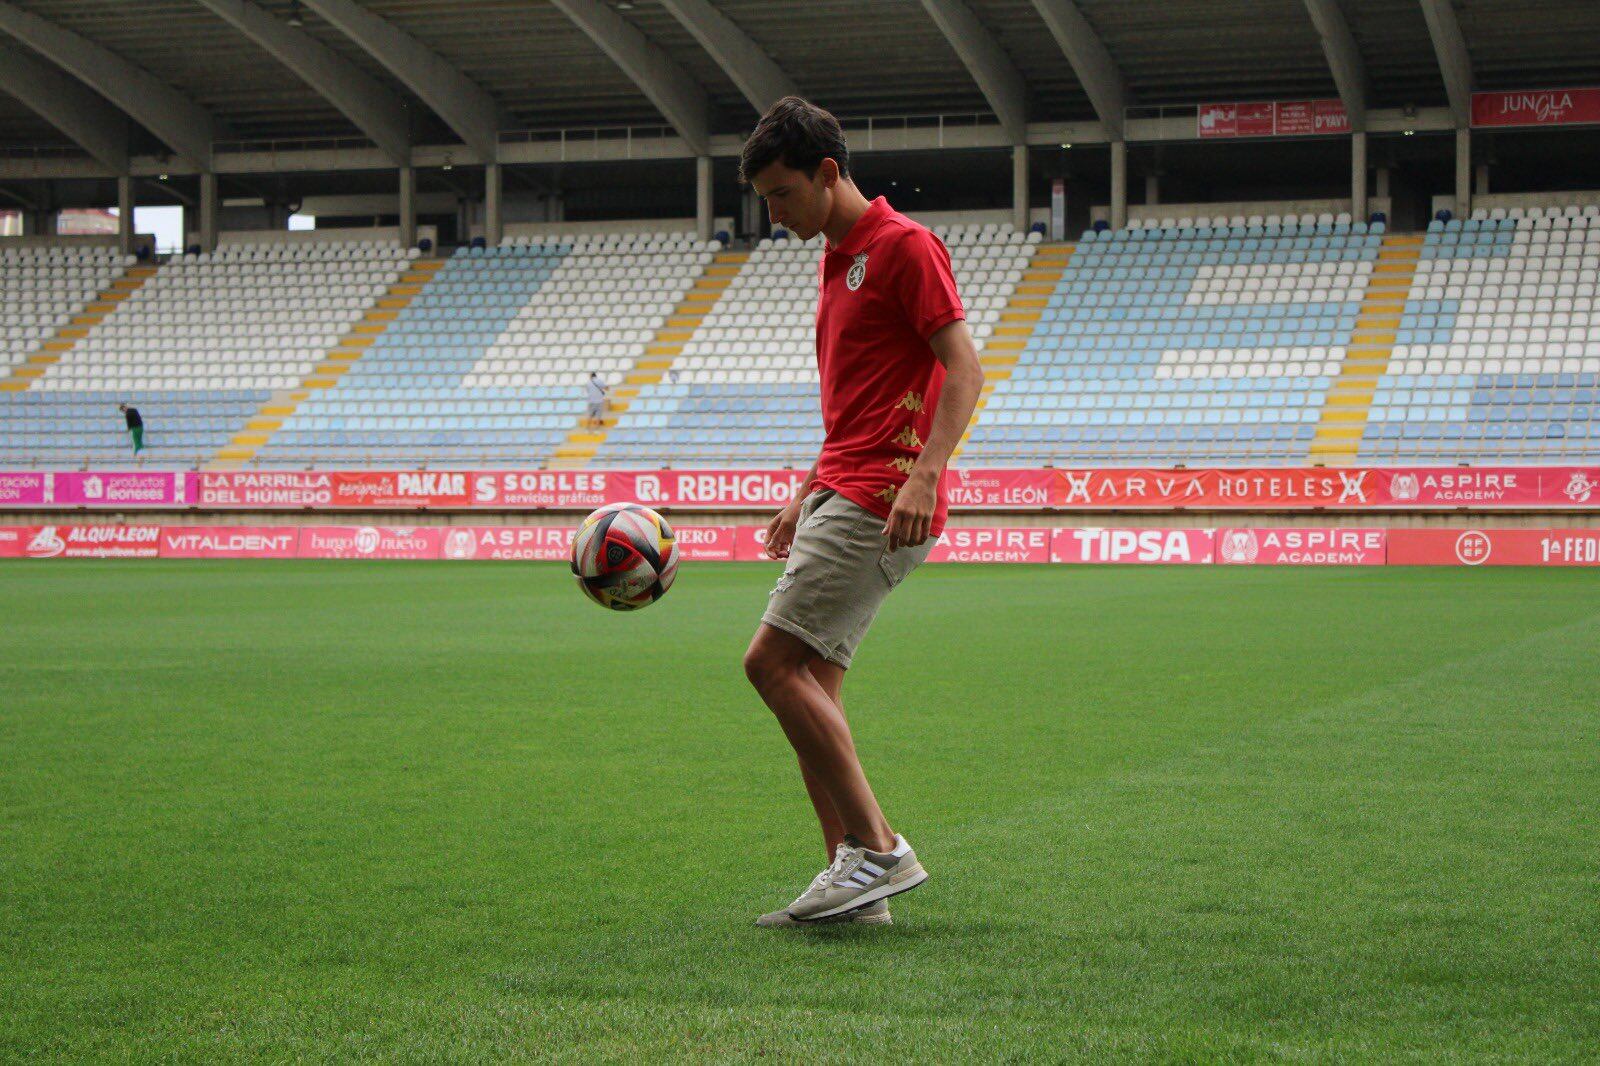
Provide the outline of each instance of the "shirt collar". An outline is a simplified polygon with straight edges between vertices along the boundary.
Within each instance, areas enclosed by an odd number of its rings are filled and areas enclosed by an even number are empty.
[[[884,220],[893,212],[885,196],[880,196],[871,202],[868,209],[852,226],[841,243],[837,246],[830,245],[827,250],[853,256],[857,254]]]

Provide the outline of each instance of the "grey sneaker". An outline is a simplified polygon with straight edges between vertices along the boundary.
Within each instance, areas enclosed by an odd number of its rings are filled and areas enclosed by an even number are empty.
[[[756,925],[763,928],[839,924],[871,924],[892,925],[893,921],[886,900],[879,900],[856,910],[837,916],[809,922],[801,922],[794,919],[787,910],[781,910],[762,915],[756,920]]]
[[[903,837],[895,835],[895,853],[879,853],[868,850],[851,836],[837,847],[833,864],[819,875],[808,888],[786,911],[790,916],[799,922],[813,922],[844,915],[920,885],[928,875]]]

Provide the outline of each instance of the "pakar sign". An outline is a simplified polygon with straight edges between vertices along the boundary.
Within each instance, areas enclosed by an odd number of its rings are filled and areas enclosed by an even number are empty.
[[[1315,100],[1212,103],[1200,104],[1197,113],[1197,136],[1201,139],[1229,139],[1286,136],[1311,136],[1349,134],[1351,130],[1348,115],[1341,100],[1335,99]]]
[[[1549,89],[1502,92],[1477,92],[1472,94],[1471,108],[1472,126],[1482,128],[1600,124],[1600,87]]]

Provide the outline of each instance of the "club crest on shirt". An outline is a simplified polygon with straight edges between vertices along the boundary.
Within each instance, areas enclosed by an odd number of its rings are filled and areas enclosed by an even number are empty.
[[[846,278],[847,288],[852,291],[858,290],[865,279],[868,254],[864,253],[855,256],[853,263],[848,272]]]

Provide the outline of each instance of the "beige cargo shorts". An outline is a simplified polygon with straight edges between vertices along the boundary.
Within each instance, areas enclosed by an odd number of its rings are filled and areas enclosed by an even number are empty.
[[[888,594],[929,556],[935,539],[889,552],[883,530],[885,520],[828,488],[812,493],[803,501],[785,570],[774,588],[762,621],[799,638],[826,659],[848,669],[858,647]]]

